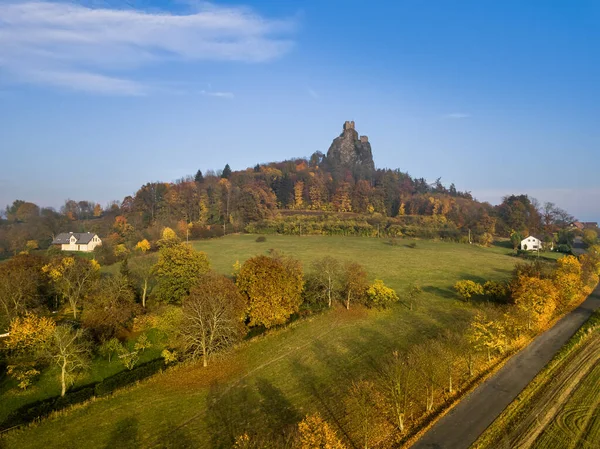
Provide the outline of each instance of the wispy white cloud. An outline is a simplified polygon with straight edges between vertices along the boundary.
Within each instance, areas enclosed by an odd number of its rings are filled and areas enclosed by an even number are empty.
[[[320,97],[316,91],[309,87],[308,89],[307,87],[307,91],[310,96],[315,99],[319,99]]]
[[[199,92],[201,95],[215,97],[230,99],[234,98],[234,94],[232,92],[228,92],[210,91],[203,90]]]
[[[450,113],[443,115],[443,118],[450,119],[464,119],[469,118],[472,116],[470,114],[459,112],[452,112],[454,113]]]
[[[174,62],[192,63],[196,61],[234,61],[252,63],[268,61],[282,56],[292,48],[293,42],[289,37],[295,30],[294,20],[268,19],[244,7],[227,7],[204,3],[185,14],[179,14],[112,7],[95,8],[76,3],[57,1],[10,1],[0,5],[0,70],[18,80],[40,84],[93,92],[135,95],[146,93],[151,88],[139,79],[139,69]]]

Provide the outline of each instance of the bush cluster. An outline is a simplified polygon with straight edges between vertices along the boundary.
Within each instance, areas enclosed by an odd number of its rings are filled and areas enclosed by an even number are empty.
[[[376,218],[369,216],[360,216],[349,218],[332,215],[295,215],[250,223],[245,229],[247,233],[264,234],[305,235],[332,235],[395,238],[400,237],[449,240],[454,241],[461,241],[462,234],[455,224],[439,216],[405,216],[393,218]]]

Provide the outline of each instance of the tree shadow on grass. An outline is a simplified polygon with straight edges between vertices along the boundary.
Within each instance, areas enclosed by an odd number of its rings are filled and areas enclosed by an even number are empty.
[[[422,287],[423,291],[430,293],[434,295],[449,299],[458,299],[458,298],[455,292],[450,288],[445,288],[430,286],[426,286]]]
[[[297,359],[292,361],[293,370],[293,374],[298,380],[309,392],[314,404],[324,419],[336,428],[337,432],[350,444],[352,448],[357,448],[347,432],[347,428],[345,408],[340,401],[340,397],[343,397],[344,386],[328,384],[321,380],[311,367]]]
[[[160,433],[156,440],[156,444],[152,447],[163,449],[190,449],[200,447],[197,441],[195,441],[186,426],[178,426],[174,424],[168,424],[166,428]]]
[[[211,432],[211,448],[231,448],[236,438],[244,434],[249,434],[253,439],[268,440],[277,448],[280,441],[285,441],[302,417],[285,396],[281,390],[265,379],[258,379],[255,384],[243,383],[231,388],[224,386],[214,385],[208,395],[207,402],[206,426]]]
[[[117,422],[117,423],[111,433],[107,444],[105,445],[105,449],[125,449],[138,447],[139,443],[139,423],[136,417],[127,417]]]

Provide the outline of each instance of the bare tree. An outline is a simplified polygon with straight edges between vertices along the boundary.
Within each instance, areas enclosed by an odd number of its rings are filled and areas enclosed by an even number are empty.
[[[328,306],[331,307],[333,298],[337,296],[340,289],[341,279],[341,266],[338,260],[329,256],[324,257],[313,262],[314,278],[320,288],[324,293]]]
[[[147,295],[152,291],[154,276],[153,268],[157,258],[152,255],[144,255],[132,259],[130,265],[135,278],[137,281],[142,293],[142,307],[146,308],[146,303]]]
[[[345,298],[344,299],[346,309],[349,309],[351,301],[354,301],[365,296],[368,285],[368,281],[367,274],[363,266],[355,262],[349,262],[345,264],[342,281],[342,286]]]
[[[432,341],[428,341],[412,348],[412,354],[416,361],[416,369],[419,378],[425,388],[425,410],[428,412],[433,409],[435,398],[435,393],[438,389],[442,372],[441,367],[443,366],[434,348]]]
[[[188,298],[184,300],[181,333],[184,348],[192,358],[202,357],[203,366],[207,366],[209,357],[214,353],[229,346],[243,336],[244,326],[242,320],[245,308],[245,302],[232,281],[221,275],[211,272],[201,278],[197,285],[192,289]]]
[[[414,367],[411,359],[407,353],[401,353],[395,350],[391,357],[387,360],[382,368],[381,375],[382,382],[388,401],[392,406],[394,417],[398,429],[402,434],[405,429],[407,412],[409,405],[409,394],[410,384],[414,376]]]
[[[77,372],[85,370],[89,365],[89,359],[90,349],[89,345],[83,338],[83,332],[81,329],[75,330],[66,325],[56,326],[49,348],[49,357],[54,365],[60,369],[61,391],[61,396],[65,395],[68,385],[73,383]]]

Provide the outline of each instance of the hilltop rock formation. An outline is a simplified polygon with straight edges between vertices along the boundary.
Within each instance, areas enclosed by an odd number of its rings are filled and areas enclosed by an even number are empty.
[[[367,136],[359,136],[356,130],[354,121],[346,121],[343,126],[343,130],[339,137],[334,139],[327,153],[327,159],[328,163],[334,171],[338,171],[348,169],[354,174],[359,177],[370,177],[375,168],[370,144]]]

